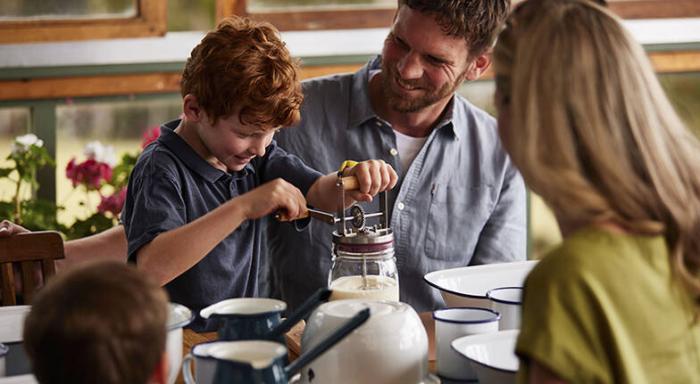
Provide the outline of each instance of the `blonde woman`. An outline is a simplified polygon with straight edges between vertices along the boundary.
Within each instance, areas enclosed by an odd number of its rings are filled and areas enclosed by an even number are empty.
[[[700,289],[700,143],[685,128],[665,96],[643,51],[612,13],[592,2],[573,0],[528,0],[515,9],[495,49],[495,59],[500,137],[530,188],[544,199],[554,211],[564,236],[563,243],[543,258],[526,280],[522,326],[516,349],[521,361],[520,382],[637,383],[700,383],[700,325],[698,321]]]

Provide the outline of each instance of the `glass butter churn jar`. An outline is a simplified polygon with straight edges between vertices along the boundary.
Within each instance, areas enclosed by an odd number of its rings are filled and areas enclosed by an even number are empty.
[[[343,178],[338,178],[339,204],[337,216],[336,229],[333,234],[332,265],[328,281],[329,288],[333,291],[330,300],[351,299],[386,300],[399,301],[399,280],[394,251],[394,235],[388,224],[388,199],[386,191],[380,193],[380,212],[372,213],[366,213],[359,205],[355,205],[350,208],[350,216],[345,217],[344,200],[344,190],[353,188],[343,185]],[[367,219],[378,217],[380,222],[372,226],[367,226]]]

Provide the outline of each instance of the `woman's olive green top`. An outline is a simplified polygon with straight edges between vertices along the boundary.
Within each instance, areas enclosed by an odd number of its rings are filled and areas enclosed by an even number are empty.
[[[672,277],[667,246],[663,238],[612,233],[598,228],[586,228],[575,233],[542,259],[529,275],[525,284],[521,330],[515,351],[520,358],[519,383],[527,382],[530,360],[534,360],[570,383],[700,383],[700,323],[695,322],[690,296]]]

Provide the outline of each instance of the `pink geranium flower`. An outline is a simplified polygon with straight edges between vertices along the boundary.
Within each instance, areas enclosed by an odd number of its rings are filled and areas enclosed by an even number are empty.
[[[126,188],[122,188],[121,190],[117,192],[110,196],[106,196],[102,197],[101,201],[97,208],[98,212],[103,214],[108,212],[116,216],[120,213],[123,207],[126,197]]]
[[[75,158],[72,158],[67,165],[66,170],[66,177],[71,180],[74,187],[80,184],[84,185],[89,189],[99,189],[103,182],[108,182],[112,176],[112,168],[109,164],[97,161],[93,159],[89,159],[81,163],[76,164]]]
[[[142,137],[141,148],[143,149],[147,147],[147,146],[158,138],[160,134],[160,127],[158,126],[154,126],[150,128],[145,132],[144,133]]]

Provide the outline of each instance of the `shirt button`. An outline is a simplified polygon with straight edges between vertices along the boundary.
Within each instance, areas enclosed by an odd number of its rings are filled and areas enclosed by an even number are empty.
[[[389,151],[389,153],[393,156],[397,156],[398,153],[397,149],[393,148],[392,147]]]
[[[401,202],[400,201],[397,205],[397,206],[399,210],[403,210],[405,207],[405,205]]]

